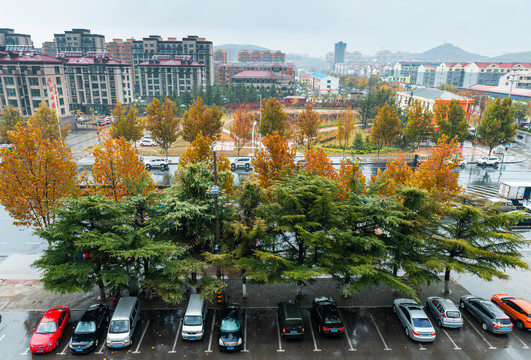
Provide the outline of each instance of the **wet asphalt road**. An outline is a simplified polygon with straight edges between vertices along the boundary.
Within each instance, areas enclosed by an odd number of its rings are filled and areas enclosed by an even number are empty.
[[[144,311],[133,338],[133,345],[127,349],[111,350],[101,345],[105,339],[100,339],[100,346],[90,354],[79,357],[69,353],[66,347],[73,330],[71,325],[61,340],[59,348],[47,354],[33,355],[27,350],[32,331],[43,313],[33,312],[3,312],[0,327],[0,359],[65,359],[76,358],[99,359],[210,359],[342,359],[346,358],[385,359],[529,359],[531,355],[531,333],[516,330],[510,335],[496,335],[482,331],[480,324],[465,312],[465,325],[460,329],[442,329],[436,326],[437,337],[434,343],[417,343],[406,337],[403,329],[392,309],[388,308],[341,308],[340,311],[346,326],[347,335],[336,338],[323,337],[317,331],[316,321],[311,309],[303,309],[305,324],[305,334],[302,340],[287,341],[280,338],[276,309],[266,308],[247,308],[244,312],[244,328],[245,332],[244,351],[237,353],[223,353],[217,347],[217,328],[213,319],[220,314],[213,308],[209,310],[204,339],[196,342],[185,342],[178,335],[183,310]],[[81,317],[82,311],[73,311],[73,324]]]

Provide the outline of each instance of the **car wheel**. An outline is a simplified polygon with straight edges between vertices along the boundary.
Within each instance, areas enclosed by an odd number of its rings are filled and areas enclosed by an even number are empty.
[[[245,164],[245,170],[248,171],[250,170],[250,165],[249,164]]]
[[[461,309],[465,309],[465,304],[462,300],[460,303],[460,305]]]
[[[522,321],[518,320],[516,322],[516,327],[520,330],[524,330],[524,325]]]
[[[463,162],[460,166],[461,168],[465,168],[465,164]]]
[[[485,331],[488,331],[488,327],[486,323],[484,321],[481,326],[483,327],[481,328]]]
[[[97,340],[96,338],[94,345],[95,348],[98,346],[99,342],[98,338]]]
[[[438,326],[442,328],[443,326],[441,320],[438,320]]]
[[[57,338],[56,345],[56,346],[54,347],[59,348],[60,340],[58,339]]]
[[[166,165],[162,164],[161,165],[161,170],[165,170],[166,169]]]
[[[235,168],[235,164],[231,164],[231,170],[234,171],[236,167]]]
[[[496,167],[500,164],[497,162],[495,162],[494,165]]]
[[[394,305],[393,307],[393,312],[397,313],[396,312],[396,309]]]
[[[407,327],[405,327],[405,333],[407,337],[411,336],[409,335],[409,331]]]
[[[486,165],[486,163],[482,163],[481,166],[485,167]]]
[[[151,169],[151,165],[147,164],[146,165],[146,169],[149,170]]]

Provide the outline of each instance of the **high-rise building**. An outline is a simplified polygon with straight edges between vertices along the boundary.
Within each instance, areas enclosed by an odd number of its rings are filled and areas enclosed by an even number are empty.
[[[84,54],[81,52],[63,52],[58,55],[58,59],[62,62],[71,98],[70,107],[71,113],[80,110],[86,114],[91,109],[97,114],[110,114],[110,110],[115,107],[117,101],[126,104],[131,104],[133,98],[132,77],[130,63],[123,63],[119,60],[114,59],[104,52],[89,52]]]
[[[132,65],[133,61],[132,54],[132,43],[135,39],[128,39],[124,41],[121,39],[113,39],[113,41],[106,44],[107,51],[112,58],[116,59],[129,64]]]
[[[71,31],[67,31],[63,34],[54,34],[54,40],[57,53],[67,51],[80,51],[84,53],[91,52],[101,52],[105,51],[105,39],[104,35],[93,34],[92,35],[88,29],[72,29]]]
[[[34,51],[33,46],[23,45],[7,45],[4,51],[0,51],[0,106],[0,110],[7,105],[11,105],[19,109],[23,116],[32,115],[39,107],[40,102],[44,102],[57,111],[58,116],[70,115],[68,104],[70,100],[62,60]]]
[[[249,62],[258,63],[262,62],[271,63],[284,63],[286,60],[286,54],[278,50],[272,54],[269,50],[263,51],[253,50],[255,51],[250,52],[247,50],[243,50],[238,53],[238,62],[242,62],[245,63]]]
[[[220,49],[217,49],[213,54],[213,61],[216,62],[223,63],[223,64],[227,63],[227,53],[224,51]]]
[[[205,65],[206,79],[206,86],[213,85],[214,81],[213,60],[212,62],[213,50],[213,43],[197,36],[188,36],[181,39],[183,40],[177,40],[177,38],[170,38],[163,40],[159,35],[151,35],[141,40],[134,40],[132,49],[135,92],[140,93],[140,85],[139,81],[141,76],[139,65],[146,61],[152,60],[154,55],[168,55],[173,59],[177,56],[188,55],[192,61]]]
[[[32,46],[33,44],[32,40],[30,35],[14,33],[14,29],[6,28],[0,28],[0,50],[4,49],[8,45],[25,45]]]
[[[43,42],[42,45],[42,52],[46,55],[48,56],[55,57],[57,54],[55,43],[56,42],[50,41],[46,42]]]
[[[139,88],[140,97],[153,97],[170,96],[174,94],[180,95],[183,92],[190,91],[194,88],[206,87],[207,83],[206,65],[193,60],[190,55],[154,55],[151,59],[140,63],[136,66],[139,73],[138,81],[134,84]]]
[[[334,64],[343,63],[344,63],[345,57],[345,52],[347,44],[341,41],[337,43],[335,43],[334,54]]]

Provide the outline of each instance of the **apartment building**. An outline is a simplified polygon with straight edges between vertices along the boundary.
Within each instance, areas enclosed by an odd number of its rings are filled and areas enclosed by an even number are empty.
[[[190,91],[194,88],[205,87],[208,85],[208,76],[205,64],[193,60],[192,56],[182,55],[155,55],[149,60],[136,65],[139,75],[137,84],[140,96],[145,97],[153,97],[170,96],[174,93],[178,95],[185,91]]]
[[[26,116],[32,115],[38,109],[41,102],[45,102],[57,111],[59,116],[71,115],[68,105],[70,101],[62,60],[34,51],[33,46],[23,45],[7,45],[4,51],[0,51],[0,110],[7,105],[11,105],[20,109],[21,113]]]
[[[57,56],[56,45],[55,47],[55,42],[51,41],[47,41],[49,42],[43,42],[42,45],[42,51],[45,55],[53,57]]]
[[[6,28],[0,28],[0,51],[8,45],[23,45],[32,46],[33,44],[32,40],[30,35],[15,33],[14,29]]]
[[[216,62],[224,64],[227,63],[227,53],[224,51],[220,49],[217,49],[213,54],[213,62]]]
[[[86,29],[72,29],[71,31],[67,31],[63,34],[54,34],[54,40],[57,53],[68,51],[80,51],[84,53],[91,52],[101,52],[105,51],[105,39],[104,35],[95,34],[91,34],[90,30]]]
[[[139,65],[144,62],[152,60],[154,55],[166,55],[173,59],[177,56],[187,55],[193,62],[194,61],[205,66],[206,81],[206,86],[214,85],[213,54],[213,46],[212,42],[200,37],[192,35],[185,37],[180,40],[171,37],[166,40],[157,35],[151,35],[141,40],[132,40],[132,47],[133,67],[134,75],[135,91],[140,93],[140,79],[141,75]]]
[[[282,63],[286,62],[286,54],[278,50],[273,53],[268,50],[263,51],[255,50],[251,52],[247,50],[243,50],[238,53],[238,62],[245,63]]]
[[[316,73],[310,73],[311,77],[310,82],[310,89],[313,91],[318,93],[322,95],[329,94],[327,95],[337,94],[339,86],[339,78],[328,75]]]
[[[437,102],[444,102],[448,103],[452,100],[458,100],[460,105],[465,111],[467,118],[469,117],[472,104],[473,104],[474,100],[446,91],[428,88],[418,87],[411,91],[397,92],[396,95],[396,103],[402,110],[406,110],[411,105],[413,101],[418,101],[424,109],[428,109],[433,112],[434,107]]]
[[[278,76],[281,74],[287,75],[291,84],[295,84],[295,70],[293,64],[285,63],[239,63],[220,64],[217,68],[216,73],[217,75],[216,84],[220,86],[230,86],[232,83],[232,77],[235,75],[244,71],[268,71]]]
[[[132,43],[135,39],[129,39],[125,40],[119,39],[114,39],[110,42],[107,42],[106,47],[108,54],[113,58],[121,61],[125,63],[131,64],[133,63],[132,48]]]
[[[126,104],[131,104],[133,99],[133,94],[132,77],[130,64],[114,59],[104,52],[89,52],[84,54],[81,52],[63,52],[58,55],[58,59],[64,67],[65,76],[70,95],[70,111],[73,113],[78,110],[86,114],[92,109],[95,114],[110,114],[110,110],[115,107],[116,101]]]
[[[347,44],[341,41],[340,42],[334,44],[334,64],[344,63],[345,61],[345,52]]]

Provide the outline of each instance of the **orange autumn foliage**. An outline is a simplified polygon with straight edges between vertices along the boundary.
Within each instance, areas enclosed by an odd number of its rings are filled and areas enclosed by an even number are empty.
[[[326,153],[323,149],[316,149],[311,145],[310,148],[305,154],[305,159],[303,167],[308,173],[312,172],[316,173],[321,176],[334,180],[338,180],[338,172],[334,168],[332,162],[328,157]]]
[[[115,139],[109,136],[105,136],[101,144],[94,151],[94,163],[92,166],[92,172],[93,178],[98,187],[98,192],[109,198],[119,201],[125,197],[132,194],[128,185],[132,185],[146,181],[147,185],[142,189],[142,193],[146,195],[156,187],[151,177],[145,169],[144,165],[137,156],[131,144],[123,138]]]
[[[3,163],[0,167],[0,202],[14,219],[14,225],[34,226],[42,229],[52,224],[54,218],[51,210],[60,203],[61,198],[74,194],[77,190],[76,184],[77,166],[72,160],[71,149],[62,145],[60,139],[54,140],[43,137],[41,130],[28,125],[27,127],[18,127],[16,131],[8,131],[8,137],[12,144],[12,150],[5,148],[1,149],[0,153]]]
[[[294,148],[290,147],[286,138],[282,136],[275,130],[272,135],[266,135],[263,140],[264,148],[259,150],[256,157],[251,161],[260,182],[263,187],[269,187],[272,181],[280,179],[282,173],[290,169],[293,169],[295,164],[295,157],[296,153]]]

